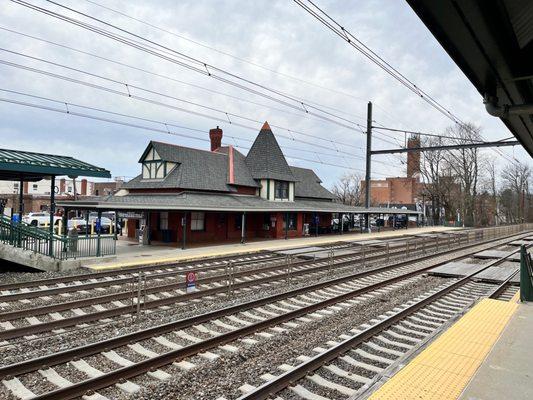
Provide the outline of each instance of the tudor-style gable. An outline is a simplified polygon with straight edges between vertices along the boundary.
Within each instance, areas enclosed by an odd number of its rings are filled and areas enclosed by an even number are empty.
[[[151,140],[139,160],[141,167],[141,173],[123,186],[124,192],[135,193],[160,193],[190,191],[215,192],[225,192],[229,194],[240,194],[260,197],[266,200],[278,202],[291,202],[308,199],[332,201],[333,195],[322,186],[319,178],[312,170],[289,166],[269,125],[266,121],[246,157],[231,146],[221,146],[222,132],[220,128],[210,131],[210,137],[217,142],[212,144],[211,151],[197,149]],[[218,134],[213,136],[213,131]]]
[[[142,179],[165,179],[172,169],[176,167],[176,163],[163,159],[159,154],[153,142],[151,141],[145,150],[139,161],[141,163],[142,167],[141,175]]]

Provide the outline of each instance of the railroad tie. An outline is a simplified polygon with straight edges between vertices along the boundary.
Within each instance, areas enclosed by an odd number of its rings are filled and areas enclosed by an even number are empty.
[[[90,378],[95,378],[104,375],[104,372],[97,369],[88,364],[85,360],[82,359],[77,361],[70,361],[70,364],[76,368],[79,371],[85,374]],[[127,393],[132,394],[137,392],[142,389],[140,386],[130,381],[126,381],[122,383],[116,383],[115,386]]]
[[[317,374],[313,374],[306,377],[308,379],[318,385],[330,389],[332,389],[341,393],[348,396],[353,396],[356,392],[356,390],[347,387],[333,382]]]
[[[23,383],[16,377],[9,380],[2,380],[3,383],[14,395],[22,400],[30,399],[36,396],[36,395],[23,385]]]
[[[57,371],[52,368],[49,368],[37,371],[51,383],[56,386],[60,388],[67,387],[72,385],[72,382],[58,374]]]

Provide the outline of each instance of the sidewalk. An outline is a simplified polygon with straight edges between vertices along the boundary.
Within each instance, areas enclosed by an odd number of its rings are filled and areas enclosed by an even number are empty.
[[[503,399],[522,400],[528,400],[533,399],[533,303],[521,303],[501,336],[460,397],[459,400],[499,400]]]
[[[120,240],[117,245],[117,256],[111,259],[94,261],[86,263],[84,267],[100,271],[110,269],[123,268],[151,264],[160,264],[200,258],[223,256],[234,254],[250,253],[265,250],[277,250],[289,248],[322,245],[343,241],[354,241],[359,242],[379,238],[389,238],[433,232],[440,232],[461,229],[440,226],[436,227],[411,228],[393,231],[377,232],[369,234],[352,233],[340,235],[330,235],[319,237],[311,237],[288,239],[274,239],[247,243],[243,244],[237,243],[199,247],[183,250],[179,248],[167,246],[143,246]]]

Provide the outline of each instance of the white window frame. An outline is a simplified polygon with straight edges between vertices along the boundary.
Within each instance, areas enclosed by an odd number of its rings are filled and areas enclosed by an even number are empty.
[[[279,200],[288,200],[290,196],[290,182],[286,181],[280,181],[276,180],[274,183],[274,199]],[[282,189],[284,193],[286,190],[286,197],[281,196],[283,197],[278,196],[279,188],[281,185],[286,186],[286,189]]]
[[[160,229],[163,230],[168,230],[168,212],[160,212],[159,215],[159,221]]]
[[[205,229],[205,213],[203,212],[191,212],[191,231],[204,231]]]

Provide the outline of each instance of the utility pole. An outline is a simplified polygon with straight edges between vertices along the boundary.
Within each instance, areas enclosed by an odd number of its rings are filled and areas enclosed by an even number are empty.
[[[365,207],[367,210],[365,217],[365,229],[367,233],[370,231],[370,220],[368,210],[370,207],[370,190],[371,168],[371,158],[372,152],[371,147],[372,125],[372,103],[368,101],[367,112],[367,135],[366,158],[366,164],[365,187]]]

